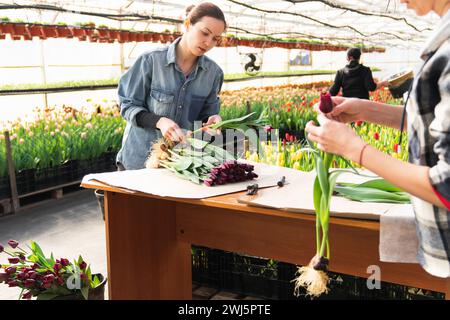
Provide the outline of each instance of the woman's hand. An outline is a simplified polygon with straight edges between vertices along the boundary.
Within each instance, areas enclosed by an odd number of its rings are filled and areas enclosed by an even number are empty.
[[[186,137],[179,126],[172,120],[168,118],[162,117],[156,124],[156,126],[161,132],[164,138],[174,142],[186,142]]]
[[[208,127],[214,124],[218,123],[222,121],[222,118],[219,116],[221,115],[213,115],[208,118],[207,122],[203,124],[204,131],[205,131],[210,135],[219,135],[221,134],[221,130],[219,129],[214,130],[210,129],[208,129]]]
[[[305,128],[306,132],[308,132],[308,139],[318,144],[317,147],[326,152],[342,156],[354,162],[359,163],[360,152],[366,143],[360,138],[356,134],[353,130],[346,125],[328,118],[324,114],[319,114],[317,118],[319,122],[320,126],[316,126],[313,121],[308,122]]]
[[[343,123],[347,123],[366,120],[364,111],[366,110],[365,101],[360,99],[354,98],[332,97],[333,104],[333,108],[331,112],[325,115],[329,118]],[[317,105],[316,111],[320,113]]]

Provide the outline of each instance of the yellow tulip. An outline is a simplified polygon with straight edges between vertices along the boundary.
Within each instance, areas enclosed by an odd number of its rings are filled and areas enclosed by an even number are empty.
[[[293,164],[293,169],[297,170],[301,170],[301,167],[299,162],[298,161]]]

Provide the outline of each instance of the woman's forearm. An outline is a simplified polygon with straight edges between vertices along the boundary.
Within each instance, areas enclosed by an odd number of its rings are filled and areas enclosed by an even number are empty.
[[[403,106],[395,106],[387,104],[377,102],[369,101],[365,101],[365,106],[364,119],[362,120],[369,122],[378,124],[383,125],[397,129],[400,129],[403,110]],[[405,129],[406,127],[406,117],[405,119]]]
[[[399,160],[379,151],[371,146],[367,146],[364,150],[361,160],[363,166],[369,170],[384,178],[401,189],[415,196],[440,207],[445,208],[444,206],[435,193],[431,184],[429,177],[429,167],[416,165]]]

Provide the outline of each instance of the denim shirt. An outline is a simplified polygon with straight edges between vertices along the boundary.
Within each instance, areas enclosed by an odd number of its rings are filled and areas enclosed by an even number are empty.
[[[193,128],[193,122],[219,113],[220,107],[220,101],[218,95],[222,86],[224,75],[222,70],[216,63],[206,56],[199,57],[195,67],[187,79],[176,63],[176,45],[180,42],[181,36],[167,47],[159,48],[145,53],[138,57],[135,63],[120,79],[118,90],[121,114],[127,122],[122,141],[122,146],[117,156],[117,162],[121,163],[127,170],[144,168],[144,165],[154,141],[162,137],[160,130],[156,128],[146,128],[138,127],[136,120],[137,114],[142,111],[149,111],[157,115],[169,118],[175,122],[183,129],[189,130]]]

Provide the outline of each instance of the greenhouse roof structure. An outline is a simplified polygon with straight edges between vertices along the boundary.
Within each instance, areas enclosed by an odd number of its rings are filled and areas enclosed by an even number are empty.
[[[395,0],[362,0],[358,1],[342,0],[264,0],[255,1],[230,0],[217,0],[213,2],[224,10],[229,26],[227,32],[239,36],[269,36],[279,38],[301,38],[315,40],[322,40],[339,44],[359,44],[389,47],[420,47],[438,21],[438,16],[417,17],[414,12],[408,9]],[[180,30],[186,6],[198,2],[190,0],[85,0],[81,1],[69,0],[0,0],[0,16],[9,15],[31,22],[37,20],[48,22],[69,22],[92,20],[101,23],[140,30],[159,28],[163,30]]]

